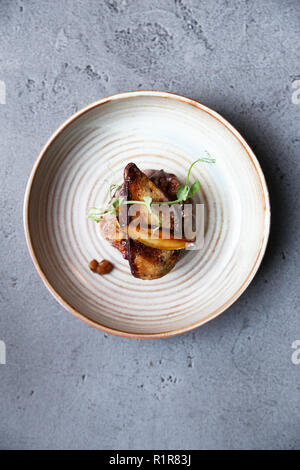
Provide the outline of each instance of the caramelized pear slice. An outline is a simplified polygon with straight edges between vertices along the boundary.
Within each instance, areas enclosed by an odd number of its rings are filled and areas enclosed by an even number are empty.
[[[143,229],[139,230],[135,227],[130,225],[127,228],[128,235],[132,240],[136,240],[146,246],[161,250],[169,250],[167,251],[179,250],[187,248],[190,242],[185,239],[175,239],[172,234],[168,234],[168,238],[163,238],[164,231],[160,228],[154,236],[150,229]]]

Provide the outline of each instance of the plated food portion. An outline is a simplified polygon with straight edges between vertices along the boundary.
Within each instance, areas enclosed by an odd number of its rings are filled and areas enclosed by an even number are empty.
[[[107,207],[103,209],[90,208],[88,215],[90,219],[100,224],[101,235],[117,249],[128,262],[133,276],[145,280],[151,280],[163,277],[171,271],[181,257],[184,251],[194,244],[196,235],[193,231],[193,210],[187,210],[192,203],[191,197],[201,188],[198,180],[189,186],[190,175],[192,167],[199,162],[212,163],[216,161],[208,156],[195,160],[188,169],[185,185],[181,185],[176,175],[160,170],[151,170],[141,171],[135,163],[129,163],[124,170],[124,182],[119,186],[112,184],[110,188],[110,199]]]
[[[70,312],[93,327],[122,336],[138,338],[156,338],[176,335],[196,328],[221,314],[244,292],[256,273],[266,248],[270,222],[270,205],[264,176],[255,155],[236,129],[216,112],[193,100],[166,92],[138,91],[109,96],[93,103],[72,116],[56,130],[40,152],[29,177],[24,202],[24,227],[29,252],[37,272],[53,296]],[[197,229],[186,232],[187,221],[194,217],[188,211],[190,205],[197,210],[198,206],[204,207],[204,244],[198,249],[199,238]],[[215,164],[193,161],[207,156],[206,151],[216,160]],[[88,210],[96,207],[92,213],[98,224],[87,218]],[[163,210],[158,211],[158,202],[161,209],[170,210],[170,218],[165,220]],[[108,221],[118,221],[112,227]],[[182,234],[177,228],[183,226]]]

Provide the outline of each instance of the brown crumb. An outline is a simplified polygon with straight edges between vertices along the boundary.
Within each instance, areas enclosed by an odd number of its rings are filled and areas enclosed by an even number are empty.
[[[98,262],[97,260],[93,259],[94,260],[90,261],[89,266],[89,268],[92,270],[90,271],[97,272]]]
[[[103,260],[99,263],[96,259],[93,259],[89,264],[89,268],[95,273],[97,273],[101,275],[107,274],[111,272],[113,268],[113,264],[109,261],[107,260]]]
[[[104,260],[100,262],[97,267],[97,273],[101,275],[107,274],[111,272],[113,268],[113,266],[111,262],[107,260]]]

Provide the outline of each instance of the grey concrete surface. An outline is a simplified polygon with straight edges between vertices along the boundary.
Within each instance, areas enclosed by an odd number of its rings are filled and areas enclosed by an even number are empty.
[[[300,449],[300,366],[292,363],[292,342],[300,338],[299,291],[299,193],[300,106],[296,80],[300,78],[300,2],[296,0],[101,0],[0,0],[0,83],[1,189],[0,339],[6,343],[7,365],[0,365],[0,448],[5,449],[247,449]],[[273,215],[271,238],[263,264],[251,286],[235,305],[218,319],[191,333],[173,339],[142,341],[123,339],[98,332],[69,315],[50,295],[39,280],[27,253],[22,227],[22,206],[26,180],[40,147],[62,121],[77,109],[108,94],[132,89],[153,89],[170,91],[190,96],[217,110],[236,126],[254,149],[265,172],[271,195]],[[3,81],[6,86],[6,105],[3,98]]]

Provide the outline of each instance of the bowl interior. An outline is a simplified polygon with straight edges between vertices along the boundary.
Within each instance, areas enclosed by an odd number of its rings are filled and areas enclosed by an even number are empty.
[[[45,150],[33,176],[27,195],[28,216],[27,231],[33,258],[49,288],[67,308],[72,309],[98,325],[131,334],[151,335],[187,329],[206,321],[226,309],[241,293],[253,277],[264,251],[269,229],[269,210],[267,193],[262,173],[252,152],[233,129],[204,107],[198,107],[190,102],[163,95],[144,95],[138,93],[107,101],[91,108],[69,123]],[[189,165],[207,151],[217,160],[214,165],[201,163],[194,166],[191,175],[191,183],[197,178],[201,183],[201,190],[195,201],[205,203],[205,241],[202,250],[188,252],[168,275],[159,280],[143,281],[132,277],[127,261],[100,236],[98,225],[86,219],[88,207],[103,207],[108,200],[110,183],[121,183],[124,166],[133,161],[142,169],[155,168],[173,172],[184,182]],[[101,277],[90,272],[88,265],[92,258],[111,260],[116,267],[110,275]]]

